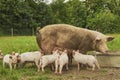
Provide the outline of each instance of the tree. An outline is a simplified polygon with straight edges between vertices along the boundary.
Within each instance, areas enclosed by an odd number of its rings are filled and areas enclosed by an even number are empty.
[[[54,0],[50,5],[51,8],[55,19],[56,24],[57,23],[66,23],[67,15],[65,14],[67,14],[66,10],[66,6],[64,2],[66,0]]]
[[[80,2],[82,1],[76,0],[70,0],[67,2],[64,1],[66,0],[55,0],[51,5],[53,11],[56,19],[57,24],[58,23],[64,23],[71,24],[77,26],[84,27],[86,24],[85,19],[86,21],[86,9],[84,3]]]
[[[99,1],[101,0],[86,0],[85,3],[86,3],[86,7],[88,7],[87,12],[87,23],[86,27],[90,29],[97,30],[98,30],[105,33],[113,33],[119,31],[117,30],[119,27],[118,23],[119,24],[117,20],[119,20],[120,20],[120,19],[118,19],[119,17],[119,16],[115,14],[111,11],[109,7],[111,5],[107,5],[110,4],[111,2],[111,4],[115,2],[112,0],[106,0],[108,1],[104,0]]]
[[[15,27],[13,26],[17,24],[13,23],[15,22],[17,13],[16,11],[16,7],[19,2],[18,0],[13,1],[15,0],[1,0],[0,3],[0,8],[1,6],[0,10],[1,14],[0,12],[0,26],[2,29],[3,30],[5,31],[3,32],[9,32],[5,29],[10,28]]]
[[[103,12],[101,12],[97,14],[96,15],[95,17],[88,20],[89,21],[87,27],[88,25],[90,29],[92,29],[100,31],[106,33],[112,33],[116,30],[116,26],[114,26],[114,22],[117,18],[118,17],[113,14],[108,10],[107,10]]]
[[[71,0],[67,2],[66,5],[67,5],[66,8],[68,16],[68,21],[69,23],[79,27],[85,27],[86,25],[86,7],[84,3],[79,0]]]
[[[37,2],[33,0],[1,0],[0,3],[0,8],[1,6],[0,11],[1,11],[0,16],[0,26],[2,30],[5,34],[9,34],[10,32],[9,28],[14,28],[14,33],[17,34],[31,34],[31,30],[34,30],[35,31],[37,27],[42,27],[46,25],[54,23],[54,20],[51,8],[48,6],[50,5],[48,5],[43,2]]]

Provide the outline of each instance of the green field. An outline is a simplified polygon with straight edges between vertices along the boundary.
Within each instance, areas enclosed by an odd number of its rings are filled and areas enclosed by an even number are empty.
[[[78,70],[74,71],[67,71],[67,72],[65,71],[63,75],[59,76],[54,74],[53,70],[52,72],[48,67],[44,73],[43,72],[39,72],[38,74],[37,69],[36,67],[31,65],[31,64],[24,67],[25,68],[21,68],[11,71],[10,71],[8,67],[4,69],[2,67],[2,60],[0,60],[0,80],[74,80],[74,75],[76,80],[79,80],[80,76],[82,78],[86,78],[87,77],[85,75],[80,74],[79,76],[75,76],[75,75],[79,74],[75,72]],[[32,51],[39,50],[38,46],[36,42],[35,36],[16,36],[14,37],[0,37],[0,48],[3,52],[4,54],[8,54],[9,52],[9,54],[13,51],[21,53],[24,52],[28,51]],[[109,50],[120,50],[120,35],[118,34],[113,34],[115,35],[111,35],[115,37],[116,38],[112,41],[108,43],[109,48],[111,49]],[[103,70],[98,71],[98,74],[100,73],[99,72],[103,74],[100,74],[101,75],[107,74],[107,70],[101,69]],[[89,70],[87,73],[93,74],[95,73],[90,73]],[[92,79],[84,79],[86,80],[90,80]],[[89,77],[88,75],[87,78],[89,78]],[[96,74],[95,75],[96,77]]]
[[[109,33],[110,36],[114,36],[115,38],[113,41],[109,42],[108,41],[108,46],[110,50],[120,50],[120,34],[114,34],[110,35]]]
[[[13,37],[0,37],[0,48],[4,53],[5,54],[11,53],[13,51],[19,52],[19,53],[27,51],[32,51],[39,50],[38,46],[36,42],[36,37],[34,36],[17,36]]]

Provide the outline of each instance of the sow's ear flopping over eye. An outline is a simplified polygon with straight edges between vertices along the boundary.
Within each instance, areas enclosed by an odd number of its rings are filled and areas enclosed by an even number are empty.
[[[94,44],[100,42],[101,41],[101,37],[97,36],[94,41]]]
[[[95,40],[97,43],[101,41],[101,39],[97,39]]]

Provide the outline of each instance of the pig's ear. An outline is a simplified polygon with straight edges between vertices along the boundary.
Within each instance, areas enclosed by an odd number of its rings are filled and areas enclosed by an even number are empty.
[[[100,37],[96,37],[95,41],[98,42],[102,41],[101,40],[101,38]]]
[[[14,50],[11,54],[14,55],[15,55],[15,54]]]
[[[73,50],[72,53],[73,56],[75,54],[75,50]]]
[[[12,59],[12,56],[9,56],[10,59]]]
[[[112,36],[107,36],[107,40],[108,42],[113,40],[115,38]]]

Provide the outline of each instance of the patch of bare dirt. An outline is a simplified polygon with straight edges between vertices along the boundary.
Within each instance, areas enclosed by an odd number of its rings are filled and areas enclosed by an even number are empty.
[[[82,69],[79,71],[77,70],[77,66],[73,66],[75,67],[69,67],[71,68],[67,71],[64,70],[62,75],[58,75],[53,74],[51,77],[54,79],[52,80],[120,80],[120,68],[101,68],[100,70],[96,69],[95,71],[92,71],[91,68],[87,69]],[[54,75],[54,77],[52,76]]]

